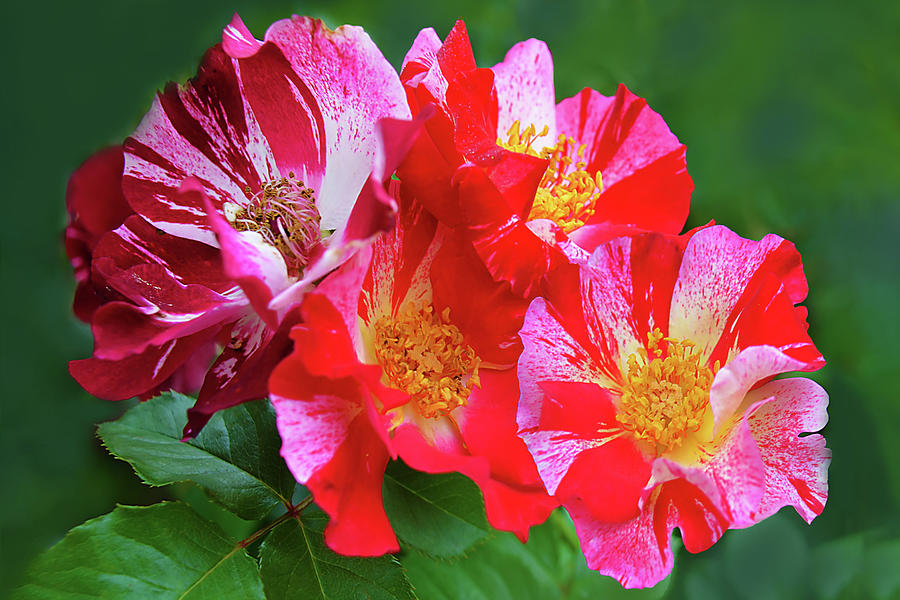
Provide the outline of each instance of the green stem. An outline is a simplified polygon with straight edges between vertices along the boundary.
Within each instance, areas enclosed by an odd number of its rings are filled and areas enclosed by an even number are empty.
[[[313,499],[311,494],[296,505],[289,506],[287,512],[238,543],[238,548],[244,548],[250,545],[265,535],[280,524],[290,519],[298,517],[300,512],[312,504]]]

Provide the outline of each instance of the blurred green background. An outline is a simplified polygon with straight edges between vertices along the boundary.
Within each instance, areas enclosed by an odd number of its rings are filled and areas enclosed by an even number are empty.
[[[115,503],[148,504],[162,493],[139,486],[128,466],[107,456],[94,437],[94,423],[117,416],[125,406],[89,398],[66,374],[66,361],[91,354],[90,332],[69,314],[73,283],[61,245],[66,177],[95,149],[121,141],[138,123],[154,94],[168,80],[185,81],[236,9],[259,38],[269,23],[295,12],[322,17],[332,28],[345,22],[363,25],[396,67],[419,28],[432,25],[443,37],[458,16],[466,20],[480,65],[494,65],[514,42],[534,36],[547,41],[554,55],[557,99],[589,86],[611,95],[619,81],[649,101],[688,148],[688,168],[696,183],[689,226],[715,220],[752,239],[773,231],[795,242],[803,255],[811,290],[808,302],[812,335],[830,364],[815,376],[832,396],[826,435],[834,453],[827,508],[810,528],[790,509],[751,530],[730,532],[711,550],[700,555],[678,554],[670,597],[886,597],[900,594],[900,355],[897,310],[900,305],[900,16],[900,2],[767,2],[727,3],[640,0],[499,3],[476,0],[444,6],[437,3],[342,1],[296,3],[270,0],[16,2],[4,9],[3,174],[6,217],[2,229],[2,406],[0,432],[3,477],[0,513],[0,596],[16,583],[28,561],[78,523],[111,510]]]

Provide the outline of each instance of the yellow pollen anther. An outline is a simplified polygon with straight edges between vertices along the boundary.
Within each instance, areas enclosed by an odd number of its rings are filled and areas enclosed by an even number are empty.
[[[632,432],[635,437],[653,443],[658,454],[676,449],[682,444],[686,436],[700,429],[709,400],[709,393],[715,373],[720,369],[718,360],[712,369],[705,365],[692,342],[666,337],[657,328],[648,333],[647,348],[640,347],[637,352],[627,358],[628,371],[621,395],[617,418],[624,428]]]
[[[507,132],[508,141],[498,140],[499,145],[509,150],[550,160],[549,164],[538,188],[528,220],[542,218],[554,220],[567,234],[580,227],[596,212],[598,199],[603,188],[601,172],[592,175],[587,171],[584,159],[586,144],[579,144],[571,137],[559,135],[556,145],[544,148],[539,152],[532,148],[534,141],[548,133],[549,127],[545,126],[539,134],[533,124],[521,132],[520,121],[516,120]]]
[[[288,176],[267,183],[242,206],[229,202],[223,208],[227,219],[237,231],[253,231],[259,233],[264,241],[278,249],[284,258],[289,271],[293,275],[299,275],[307,265],[312,248],[321,241],[320,216],[316,206],[314,191],[295,178],[292,171]],[[251,189],[244,190],[249,194]]]
[[[383,317],[374,324],[376,357],[391,385],[409,394],[421,415],[427,418],[446,416],[457,407],[464,406],[473,388],[481,386],[478,372],[480,361],[471,347],[465,344],[460,330],[449,321],[449,307],[438,315],[431,304],[417,305],[411,302],[405,305],[394,319]]]

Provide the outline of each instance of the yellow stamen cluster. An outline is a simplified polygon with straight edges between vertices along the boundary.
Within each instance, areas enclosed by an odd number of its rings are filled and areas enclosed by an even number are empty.
[[[584,154],[587,144],[579,144],[572,138],[561,134],[554,146],[544,148],[539,152],[532,148],[533,143],[550,130],[546,125],[539,134],[533,124],[522,132],[520,121],[516,120],[507,132],[507,141],[498,140],[498,144],[509,150],[548,159],[550,163],[541,181],[528,220],[542,218],[554,220],[567,234],[580,227],[596,212],[598,199],[602,190],[602,177],[599,171],[593,176],[585,170]],[[574,150],[575,160],[571,157]]]
[[[278,249],[283,256],[290,272],[297,276],[307,266],[312,248],[321,241],[320,216],[316,206],[314,191],[295,178],[292,171],[288,176],[267,183],[242,206],[226,202],[225,215],[237,231],[257,231],[266,242]],[[251,193],[249,186],[245,191]]]
[[[632,432],[636,438],[654,443],[658,455],[680,447],[687,435],[700,429],[709,400],[709,393],[713,378],[720,366],[718,360],[712,369],[705,365],[692,342],[664,337],[658,328],[648,334],[648,348],[642,347],[627,359],[628,373],[622,391],[617,418],[624,428]],[[660,342],[666,342],[666,347],[661,347]]]
[[[465,344],[460,330],[449,321],[449,307],[438,315],[431,304],[417,305],[411,302],[406,305],[394,319],[383,317],[375,323],[375,355],[391,385],[409,394],[422,416],[429,418],[445,416],[458,407],[464,406],[473,388],[480,385],[478,370],[481,362],[471,347]]]

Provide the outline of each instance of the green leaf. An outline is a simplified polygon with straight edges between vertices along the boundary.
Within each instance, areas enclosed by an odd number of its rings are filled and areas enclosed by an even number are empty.
[[[374,600],[411,600],[415,597],[410,584],[399,563],[393,556],[370,558],[346,557],[333,552],[324,545],[323,531],[328,518],[320,510],[306,510],[299,521],[293,519],[285,522],[274,529],[263,542],[260,552],[260,572],[268,600],[317,600],[353,598],[366,598]]]
[[[436,475],[427,474],[413,470],[398,461],[388,466],[384,481],[383,492],[385,509],[397,536],[405,544],[436,559],[457,557],[493,532],[486,519],[481,494],[476,485],[466,477],[455,473]]]
[[[130,463],[138,475],[149,485],[158,486],[190,480],[206,489],[212,498],[242,518],[252,520],[263,518],[277,503],[289,504],[296,483],[279,454],[280,442],[271,405],[265,400],[244,404],[216,413],[197,438],[188,442],[180,442],[187,411],[194,399],[177,393],[165,393],[130,410],[117,421],[102,424],[97,430],[105,447],[115,456]]]
[[[528,544],[523,544],[510,533],[499,533],[492,539],[479,546],[467,557],[450,564],[410,552],[401,559],[409,578],[420,597],[432,600],[449,600],[459,598],[478,600],[565,600],[605,598],[629,598],[645,600],[660,598],[667,592],[669,579],[649,590],[626,590],[615,580],[588,569],[579,547],[572,523],[562,510],[558,510],[542,525],[531,529]]]
[[[121,600],[143,598],[189,600],[248,600],[265,598],[256,563],[237,542],[227,537],[220,528],[202,519],[187,506],[180,503],[163,503],[147,507],[119,506],[111,513],[89,521],[70,531],[65,538],[38,558],[27,573],[26,583],[14,593],[15,600],[60,600],[98,598]]]
[[[511,534],[499,533],[496,537],[479,546],[468,557],[452,563],[437,560],[418,553],[409,553],[402,558],[410,580],[420,597],[430,600],[454,600],[461,598],[476,600],[549,600],[561,598],[560,588],[554,580],[552,573]]]

